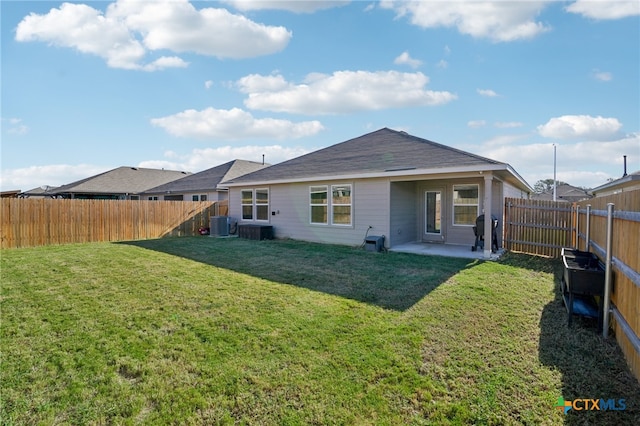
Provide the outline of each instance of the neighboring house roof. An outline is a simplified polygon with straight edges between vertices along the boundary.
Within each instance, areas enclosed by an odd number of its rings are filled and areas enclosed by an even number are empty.
[[[567,184],[562,184],[557,185],[556,190],[556,200],[559,201],[575,202],[590,198],[591,198],[587,190]],[[532,195],[531,198],[538,200],[553,200],[553,188],[548,190],[541,193]]]
[[[166,193],[201,191],[209,191],[217,189],[221,189],[220,184],[225,181],[262,169],[271,165],[261,163],[243,160],[234,160],[224,164],[187,176],[181,179],[158,186],[145,191],[145,194]]]
[[[20,197],[26,198],[31,197],[48,197],[53,196],[52,191],[55,191],[58,187],[45,185],[43,186],[34,188],[30,190],[20,193]]]
[[[504,171],[502,177],[509,180],[516,186],[531,193],[533,189],[507,164],[407,134],[406,132],[384,128],[379,130],[272,166],[227,182],[228,186],[236,186],[259,183],[280,183],[317,180],[329,177],[333,179],[340,178],[395,176],[473,171]]]
[[[619,192],[623,190],[630,190],[640,188],[640,170],[629,174],[618,179],[604,184],[591,190],[591,194],[597,195],[598,193],[607,192]]]
[[[20,190],[10,190],[6,191],[2,191],[0,194],[0,198],[17,198],[18,196],[21,192]]]
[[[131,167],[124,166],[56,188],[48,192],[53,195],[72,194],[137,194],[145,191],[150,188],[188,176],[189,172]]]

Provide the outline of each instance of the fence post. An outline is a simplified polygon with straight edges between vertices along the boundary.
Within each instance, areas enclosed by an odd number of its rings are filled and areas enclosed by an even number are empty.
[[[576,242],[573,246],[573,248],[577,250],[580,246],[580,227],[579,229],[578,224],[580,221],[580,207],[578,204],[574,203],[572,207],[572,208],[575,207],[576,209],[576,225],[575,230],[576,228],[575,234]]]
[[[603,337],[608,338],[609,320],[610,298],[612,275],[612,270],[611,266],[612,256],[613,218],[614,203],[607,203],[607,223],[606,246],[605,275],[605,285],[603,303]]]
[[[579,250],[579,246],[580,246],[579,242],[580,236],[579,227],[580,221],[579,216],[580,218],[580,205],[576,203],[576,249]]]
[[[591,204],[586,205],[586,234],[585,239],[586,237],[585,246],[585,251],[590,251],[590,222],[591,208]]]
[[[505,233],[503,245],[507,250],[511,250],[510,235],[511,210],[512,202],[508,200],[507,205],[507,210],[506,219],[504,225],[504,229]]]

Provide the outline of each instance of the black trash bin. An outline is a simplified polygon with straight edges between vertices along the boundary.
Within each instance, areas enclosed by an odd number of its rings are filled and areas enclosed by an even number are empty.
[[[485,227],[484,225],[485,221],[485,217],[483,213],[482,215],[478,216],[476,220],[476,224],[473,229],[475,236],[475,242],[471,249],[475,251],[479,248],[484,250],[485,235],[484,237]],[[498,249],[497,230],[498,224],[498,220],[496,216],[492,215],[491,217],[492,221],[492,225],[491,248],[492,252],[496,252]]]

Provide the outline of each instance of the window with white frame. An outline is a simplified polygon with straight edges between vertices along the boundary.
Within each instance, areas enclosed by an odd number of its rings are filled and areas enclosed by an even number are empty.
[[[352,219],[351,210],[352,205],[351,188],[351,184],[346,184],[342,185],[332,185],[332,196],[331,200],[332,214],[331,222],[335,225],[351,225],[351,217]]]
[[[264,188],[265,189],[255,189],[255,214],[256,220],[261,221],[269,221],[269,194],[268,189]]]
[[[475,225],[476,219],[479,213],[479,185],[475,184],[467,184],[463,185],[453,185],[453,225]]]
[[[352,224],[352,184],[337,184],[335,185],[319,185],[310,187],[310,224],[326,224],[349,226]]]
[[[310,186],[310,222],[313,224],[328,224],[328,187],[326,186]]]
[[[199,201],[199,196],[197,195],[192,195],[192,201]]]
[[[253,190],[241,190],[241,198],[242,220],[253,220]]]
[[[249,189],[241,191],[241,197],[242,219],[244,220],[269,221],[269,192],[267,188],[261,188],[259,189]]]

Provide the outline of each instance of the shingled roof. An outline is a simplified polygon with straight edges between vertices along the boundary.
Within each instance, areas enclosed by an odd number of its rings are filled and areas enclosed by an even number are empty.
[[[414,136],[404,132],[384,128],[275,165],[268,168],[229,181],[230,185],[260,182],[280,182],[339,176],[367,175],[368,176],[383,175],[393,172],[428,170],[433,171],[440,169],[464,168],[482,170],[510,170],[524,186],[528,186],[507,164]]]
[[[271,166],[268,164],[264,164],[256,162],[243,160],[234,160],[188,176],[181,179],[164,184],[145,191],[145,194],[164,193],[169,191],[174,192],[209,191],[219,188],[224,181],[233,179],[238,177]]]
[[[76,194],[138,194],[148,189],[189,175],[189,172],[155,169],[122,166],[112,170],[93,176],[56,188],[49,193],[53,195]]]
[[[591,198],[587,190],[564,183],[562,183],[556,186],[556,200],[558,201],[575,202],[590,198]],[[533,194],[531,198],[538,200],[546,200],[548,201],[553,200],[553,188],[550,189],[538,194]]]

